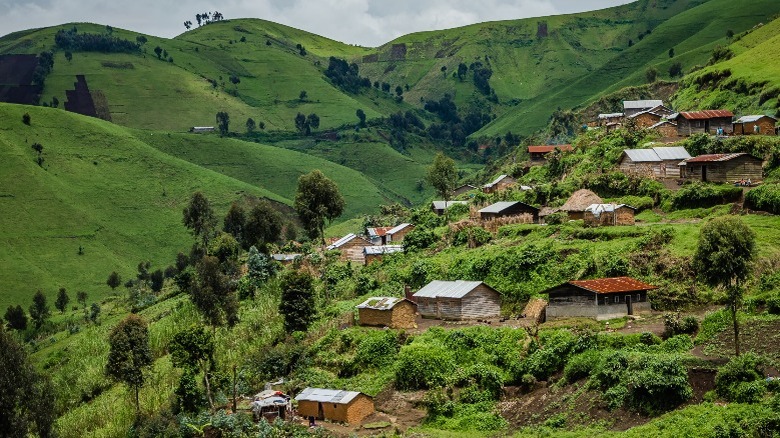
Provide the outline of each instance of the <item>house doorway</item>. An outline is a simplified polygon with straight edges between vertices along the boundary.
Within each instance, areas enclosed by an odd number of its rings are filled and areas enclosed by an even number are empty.
[[[627,309],[627,315],[633,315],[632,297],[629,295],[627,295],[625,301],[626,301]]]
[[[702,166],[702,181],[705,182],[707,181],[707,168],[706,166]]]
[[[324,413],[323,406],[321,402],[318,402],[318,410],[317,419],[322,420],[324,419]]]

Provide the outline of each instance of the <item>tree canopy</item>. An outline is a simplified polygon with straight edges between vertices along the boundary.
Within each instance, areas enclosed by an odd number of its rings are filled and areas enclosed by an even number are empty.
[[[280,314],[284,317],[284,327],[287,332],[301,331],[305,331],[314,319],[315,314],[313,281],[313,277],[309,274],[305,272],[293,271],[287,271],[283,276],[281,282],[282,294],[279,309]]]
[[[117,381],[125,383],[135,391],[136,410],[140,410],[139,399],[139,390],[145,383],[144,373],[153,361],[149,340],[147,324],[142,318],[134,314],[130,314],[113,329],[109,336],[110,349],[106,369],[106,374]]]
[[[208,238],[215,225],[215,215],[209,201],[202,192],[195,192],[192,196],[188,205],[183,211],[183,224],[190,229],[194,236],[199,238],[203,241],[204,245],[208,243]]]
[[[450,195],[457,181],[458,176],[454,160],[439,152],[434,159],[432,165],[428,167],[427,180],[434,188],[441,197],[446,201],[450,200]]]
[[[295,198],[295,208],[302,223],[310,238],[319,238],[324,240],[324,228],[326,220],[331,221],[341,215],[344,209],[345,202],[335,183],[318,170],[314,170],[310,173],[299,177],[297,190]]]

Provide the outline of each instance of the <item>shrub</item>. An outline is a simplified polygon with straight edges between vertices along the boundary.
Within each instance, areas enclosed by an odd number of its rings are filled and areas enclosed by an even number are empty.
[[[693,391],[688,380],[687,370],[680,359],[676,356],[668,355],[659,355],[643,354],[637,356],[629,368],[625,382],[629,390],[631,405],[640,412],[651,414],[670,409],[686,401],[693,395]]]
[[[664,325],[664,337],[667,338],[682,334],[687,334],[691,335],[695,334],[699,327],[698,320],[693,316],[687,316],[682,318],[680,312],[676,313],[667,313],[663,315]]]
[[[440,346],[415,343],[401,348],[396,365],[395,377],[396,387],[400,389],[428,389],[443,386],[455,370],[455,363],[452,353]]]
[[[747,192],[745,196],[745,203],[748,208],[765,211],[775,214],[780,213],[780,184],[764,184]]]
[[[437,241],[437,237],[432,230],[418,226],[407,234],[404,240],[404,251],[424,249],[430,247]]]
[[[523,360],[520,366],[521,375],[529,374],[540,380],[545,380],[555,372],[562,368],[573,349],[577,340],[574,335],[567,331],[559,330],[542,339],[543,347],[536,350]]]
[[[682,188],[672,195],[671,200],[672,209],[699,208],[706,207],[738,201],[742,194],[742,188],[729,185],[721,185],[698,182],[684,185]]]
[[[777,294],[766,300],[766,304],[767,312],[771,314],[776,315],[780,314],[780,295]]]
[[[557,225],[562,224],[568,221],[568,213],[561,211],[550,214],[544,218],[544,223],[551,225]]]
[[[588,377],[591,373],[598,365],[602,357],[602,352],[598,350],[590,350],[572,357],[565,366],[564,371],[564,377],[568,383],[572,383],[583,378]]]
[[[761,357],[753,353],[747,353],[733,358],[725,365],[719,369],[715,379],[715,389],[718,395],[723,398],[730,401],[746,403],[754,403],[760,400],[763,396],[766,390],[765,383],[763,379],[762,368],[764,361]]]
[[[686,352],[692,349],[694,345],[690,337],[684,334],[674,336],[668,339],[661,344],[661,349],[666,352],[673,353],[679,353]]]
[[[468,243],[470,247],[476,247],[481,246],[487,243],[492,239],[492,235],[488,231],[481,227],[467,227],[460,230],[453,236],[453,245],[462,245]]]
[[[385,331],[373,331],[372,334],[363,339],[358,346],[355,358],[355,362],[361,365],[381,367],[392,363],[399,349],[398,342],[399,341],[397,333],[391,330]]]

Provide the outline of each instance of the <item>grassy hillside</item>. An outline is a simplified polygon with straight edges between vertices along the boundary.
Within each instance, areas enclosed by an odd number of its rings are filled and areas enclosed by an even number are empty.
[[[701,108],[705,109],[728,108],[740,115],[748,113],[759,113],[775,115],[780,107],[780,65],[780,19],[776,19],[766,24],[753,29],[741,35],[737,35],[728,47],[734,54],[733,58],[706,67],[690,75],[682,82],[681,87],[674,100],[674,104],[681,109]],[[708,76],[722,72],[728,72],[722,79],[712,82],[703,80]]]
[[[282,203],[290,203],[288,199],[267,190],[194,165],[161,152],[143,141],[142,135],[151,138],[158,134],[147,132],[138,136],[110,123],[57,110],[23,106],[0,104],[0,113],[6,122],[0,134],[0,207],[4,213],[0,217],[0,258],[3,268],[0,272],[0,309],[13,302],[27,304],[38,288],[53,298],[58,287],[65,287],[73,294],[78,290],[85,290],[95,298],[109,291],[104,280],[114,269],[126,279],[133,276],[138,261],[149,260],[156,269],[169,265],[177,252],[191,247],[192,239],[181,223],[181,212],[193,192],[200,190],[208,196],[219,212],[224,212],[232,201],[244,196],[269,198]],[[39,167],[35,161],[36,153],[30,146],[36,142],[43,145],[43,166]],[[23,113],[31,114],[31,126],[23,125]]]

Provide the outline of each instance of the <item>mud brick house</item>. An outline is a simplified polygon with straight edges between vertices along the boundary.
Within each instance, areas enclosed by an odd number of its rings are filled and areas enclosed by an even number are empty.
[[[651,309],[648,299],[647,292],[658,288],[629,277],[616,277],[587,280],[570,281],[545,291],[549,298],[546,313],[546,319],[550,320],[559,318],[582,317],[593,318],[597,320],[604,320],[622,317],[650,311]]]
[[[583,216],[585,226],[589,226],[593,227],[600,226],[631,225],[635,225],[635,218],[636,208],[623,204],[592,204],[585,209]]]
[[[517,201],[501,201],[479,210],[480,219],[485,220],[528,215],[530,220],[528,222],[538,223],[539,217],[539,209],[530,205]]]
[[[546,155],[556,149],[563,152],[566,151],[573,151],[571,144],[564,144],[562,145],[552,145],[532,146],[528,146],[528,152],[530,156],[530,160],[532,164],[543,164],[546,160]]]
[[[395,227],[394,227],[386,232],[387,238],[387,243],[392,242],[397,244],[401,244],[407,234],[415,228],[413,224],[407,223],[403,223]]]
[[[732,153],[728,154],[707,154],[688,159],[679,164],[683,178],[704,181],[702,182],[733,183],[744,179],[753,182],[761,181],[763,177],[762,160],[746,153]]]
[[[662,138],[675,138],[678,136],[677,125],[674,123],[667,120],[661,120],[661,121],[649,127],[649,129],[654,130],[659,133]]]
[[[564,205],[555,210],[558,211],[567,212],[569,220],[579,220],[584,219],[584,212],[587,207],[593,204],[601,204],[603,201],[598,195],[591,191],[586,189],[580,189],[573,193],[569,198]]]
[[[621,126],[624,118],[624,113],[611,113],[599,114],[598,117],[597,126],[605,128],[607,133],[614,129]]]
[[[404,251],[404,247],[401,245],[380,245],[376,246],[368,246],[363,248],[363,252],[365,265],[368,265],[372,263],[377,262],[382,260],[385,254],[399,253]]]
[[[395,227],[367,227],[366,230],[368,238],[373,245],[385,245],[388,243],[387,236],[387,232]]]
[[[649,128],[661,122],[666,117],[673,113],[671,110],[663,105],[659,105],[652,108],[631,114],[628,118],[633,120],[639,128]]]
[[[456,197],[474,190],[478,190],[478,187],[469,184],[465,184],[458,187],[453,190],[453,196]]]
[[[317,419],[350,424],[357,424],[375,411],[373,399],[360,392],[307,387],[294,398],[298,403],[298,414],[305,418],[312,416]]]
[[[504,190],[516,184],[516,180],[508,175],[501,175],[490,183],[484,185],[482,189],[484,193],[488,194],[493,193]]]
[[[404,298],[394,297],[372,297],[355,307],[358,309],[359,324],[365,326],[372,326],[387,327],[397,329],[407,329],[416,328],[416,322],[417,304]]]
[[[733,125],[733,133],[736,135],[775,135],[775,129],[777,120],[773,117],[764,115],[750,115],[739,118]]]
[[[648,149],[627,149],[623,151],[618,164],[620,170],[625,173],[633,173],[645,176],[659,178],[680,178],[680,170],[679,165],[681,161],[692,157],[683,147],[656,147]]]
[[[678,136],[689,136],[696,133],[717,134],[731,134],[733,129],[733,125],[732,121],[734,116],[732,112],[728,110],[706,110],[702,111],[682,112],[669,116],[669,120],[674,120],[677,125]]]
[[[461,320],[481,318],[491,318],[500,316],[501,295],[498,291],[480,281],[465,281],[461,280],[451,281],[434,280],[411,296],[418,306],[418,311],[423,317],[450,320]]]
[[[443,215],[447,209],[456,204],[468,205],[468,201],[433,201],[431,205],[432,211],[438,215]]]
[[[372,246],[371,242],[357,235],[350,233],[326,247],[327,250],[337,250],[341,251],[341,260],[346,261],[350,261],[360,263],[364,263],[363,253],[363,249],[368,246]]]
[[[624,113],[625,117],[629,117],[635,114],[653,109],[659,107],[663,107],[663,100],[634,100],[632,101],[623,101]]]

